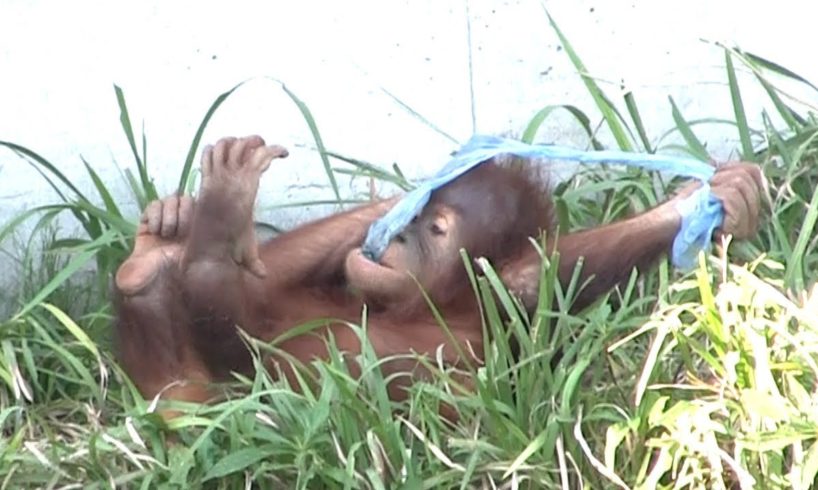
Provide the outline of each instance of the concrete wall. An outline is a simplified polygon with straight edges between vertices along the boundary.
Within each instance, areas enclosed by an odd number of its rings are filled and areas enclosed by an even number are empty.
[[[172,191],[194,131],[214,97],[239,82],[250,79],[217,113],[205,134],[205,143],[224,135],[258,134],[291,148],[291,158],[276,164],[264,177],[261,194],[264,205],[328,197],[326,179],[306,125],[279,85],[264,77],[281,79],[310,106],[330,150],[382,165],[397,163],[412,176],[423,176],[439,167],[456,145],[398,104],[397,98],[441,130],[462,142],[473,132],[520,132],[532,115],[544,105],[571,103],[594,115],[593,106],[548,23],[545,5],[588,65],[616,100],[620,83],[634,90],[652,139],[672,126],[667,96],[672,94],[687,118],[707,117],[732,118],[721,50],[705,40],[732,43],[776,61],[816,81],[818,68],[812,59],[813,2],[789,0],[775,2],[751,1],[570,0],[448,1],[333,0],[200,2],[186,1],[88,1],[0,0],[0,139],[29,147],[50,160],[88,192],[91,188],[80,159],[89,161],[124,200],[127,188],[116,166],[132,166],[130,151],[119,124],[113,84],[123,87],[136,128],[144,123],[151,166],[161,192]],[[0,224],[25,208],[56,199],[34,170],[10,152],[0,149]],[[710,126],[698,129],[717,158],[728,158],[735,143],[730,127]],[[540,139],[584,145],[583,133],[567,118],[553,120]],[[766,101],[753,83],[745,83],[745,96],[754,123]],[[264,216],[285,227],[305,218],[302,210]]]

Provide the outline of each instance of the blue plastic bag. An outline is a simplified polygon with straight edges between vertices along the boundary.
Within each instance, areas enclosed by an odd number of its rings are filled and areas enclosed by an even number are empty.
[[[391,240],[422,211],[434,190],[445,185],[481,163],[501,154],[511,154],[523,157],[579,162],[589,164],[609,163],[640,167],[651,170],[676,174],[701,180],[705,185],[676,206],[682,217],[681,227],[673,243],[671,255],[673,264],[683,270],[694,267],[699,250],[709,250],[712,234],[723,223],[724,213],[722,203],[711,194],[708,182],[716,170],[712,166],[697,160],[672,156],[611,151],[584,151],[553,145],[529,144],[518,141],[492,136],[474,135],[438,173],[407,194],[384,216],[371,225],[363,246],[363,253],[373,260],[379,260]]]

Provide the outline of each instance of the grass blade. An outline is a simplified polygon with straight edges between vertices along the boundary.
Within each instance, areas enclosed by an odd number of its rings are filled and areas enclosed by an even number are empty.
[[[741,95],[731,54],[728,50],[725,50],[725,60],[731,97],[738,131],[742,148],[742,159],[749,161],[755,161],[755,156],[751,140],[750,133],[745,110]]]
[[[114,87],[116,97],[120,110],[120,122],[127,139],[136,163],[138,170],[142,187],[147,201],[139,204],[143,208],[147,203],[158,198],[158,195],[153,183],[149,177],[145,160],[139,154],[136,144],[134,134],[123,91],[116,83]]]
[[[552,17],[546,10],[546,14],[552,27],[555,31],[566,53],[569,57],[575,68],[578,72],[589,93],[594,100],[620,149],[624,151],[633,151],[633,146],[622,122],[621,118],[613,105],[603,92],[594,79],[590,76],[588,71],[576,52],[565,35],[561,31]]]
[[[31,217],[45,212],[58,213],[69,208],[69,206],[64,204],[59,204],[55,205],[47,205],[29,209],[17,215],[9,221],[0,226],[0,244],[20,225]]]
[[[778,64],[760,56],[749,52],[742,52],[743,55],[753,62],[768,70],[798,81],[804,83],[814,90],[818,91],[818,87],[805,78],[786,68]]]
[[[650,142],[639,111],[636,102],[635,97],[631,91],[625,93],[624,98],[627,110],[633,121],[645,151],[649,153],[654,153],[655,151]]]
[[[770,98],[779,114],[790,129],[794,132],[798,132],[805,123],[804,119],[799,116],[795,111],[784,102],[778,92],[773,85],[760,74],[756,72],[756,77]]]
[[[84,158],[82,158],[83,164],[85,165],[86,169],[104,204],[107,211],[112,215],[119,218],[123,217],[116,203],[108,190],[96,172]]]
[[[402,108],[408,112],[412,116],[437,133],[452,142],[459,145],[460,141],[433,123],[406,103],[384,88],[380,89]]]
[[[97,345],[79,325],[63,311],[55,306],[44,302],[41,306],[49,312],[59,323],[63,325],[80,344],[98,359],[102,359]]]
[[[335,196],[338,201],[341,201],[340,191],[333,171],[329,161],[329,158],[321,136],[315,121],[307,105],[296,96],[293,92],[288,89],[286,85],[282,84],[283,89],[296,105],[307,123],[312,134],[321,158]]]
[[[24,147],[10,142],[0,141],[0,146],[5,146],[17,154],[22,156],[39,170],[42,167],[49,171],[50,174],[54,176],[64,185],[74,193],[77,197],[87,200],[83,193],[61,172],[50,162],[35,152]],[[52,181],[46,177],[52,187],[58,194],[63,201],[69,201],[58,187]]]
[[[686,143],[691,154],[695,157],[703,161],[710,161],[709,155],[705,147],[692,130],[690,126],[681,113],[672,97],[668,97],[672,107],[672,115],[677,127],[678,128]]]
[[[558,109],[563,109],[569,112],[579,123],[584,129],[590,140],[592,147],[597,150],[603,149],[603,145],[595,138],[594,131],[591,127],[590,120],[585,113],[575,106],[571,105],[550,105],[545,107],[536,113],[529,122],[522,136],[521,141],[528,143],[533,143],[536,134],[543,123],[552,112]]]
[[[379,181],[393,184],[405,191],[411,190],[414,186],[398,169],[396,165],[392,167],[394,173],[390,173],[381,167],[365,161],[345,156],[334,152],[328,151],[327,156],[337,159],[350,165],[357,169],[359,174],[364,173]],[[335,170],[341,172],[341,170]]]
[[[818,219],[818,192],[814,192],[810,202],[794,247],[791,256],[787,262],[787,266],[785,276],[785,283],[797,291],[803,290],[805,286],[805,280],[804,259],[807,248],[814,235],[815,226]]]
[[[83,250],[72,258],[65,267],[50,280],[32,299],[27,302],[13,318],[15,320],[19,319],[35,307],[41,304],[46,298],[75,273],[86,265],[96,254],[99,246],[109,243],[116,233],[112,230],[108,230],[96,239],[85,246]]]
[[[188,151],[177,188],[177,193],[181,195],[184,193],[191,171],[194,157],[198,148],[204,131],[213,115],[216,111],[232,93],[247,82],[243,81],[227,91],[219,95],[214,101],[208,109],[197,129]]]

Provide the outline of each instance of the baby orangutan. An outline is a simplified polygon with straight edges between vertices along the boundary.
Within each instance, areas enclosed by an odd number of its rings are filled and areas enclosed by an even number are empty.
[[[117,348],[122,365],[144,397],[205,403],[216,395],[210,384],[227,379],[232,371],[247,373],[253,369],[251,354],[237,331],[237,325],[254,338],[270,342],[293,327],[316,318],[338,319],[319,330],[285,340],[277,346],[304,364],[327,355],[325,336],[331,332],[338,347],[349,354],[350,369],[357,369],[352,359],[361,349],[357,334],[344,323],[359,323],[363,305],[368,305],[368,338],[378,357],[415,353],[433,355],[441,348],[444,362],[455,367],[465,362],[457,354],[483,355],[481,315],[458,250],[465,249],[471,257],[485,257],[496,267],[505,283],[530,311],[535,307],[542,258],[528,240],[554,228],[549,191],[523,167],[483,163],[437,191],[417,218],[391,241],[379,264],[371,261],[359,250],[370,224],[391,208],[395,199],[375,202],[308,223],[259,245],[254,234],[253,210],[260,177],[274,159],[288,156],[284,147],[268,146],[258,135],[244,138],[225,138],[203,150],[202,183],[198,197],[172,196],[151,203],[142,215],[133,252],[116,274]],[[633,268],[645,270],[670,249],[681,219],[674,206],[678,196],[652,209],[620,222],[562,236],[548,247],[560,251],[560,282],[569,281],[579,258],[585,257],[579,281],[591,280],[575,300],[574,309],[580,309],[630,275]],[[711,181],[712,193],[724,203],[725,221],[720,232],[740,239],[752,236],[757,227],[763,178],[757,165],[734,164],[721,167]],[[386,375],[403,372],[388,385],[391,398],[401,399],[413,378],[424,374],[408,357],[383,364]],[[440,328],[418,287],[425,290],[448,323],[453,339]],[[276,363],[289,374],[288,364],[270,356],[263,361],[274,372]]]

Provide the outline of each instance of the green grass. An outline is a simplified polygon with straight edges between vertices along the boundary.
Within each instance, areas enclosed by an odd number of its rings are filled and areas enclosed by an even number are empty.
[[[748,488],[809,488],[818,473],[818,292],[813,287],[818,255],[816,250],[818,121],[812,113],[800,113],[775,83],[783,77],[806,82],[778,65],[735,49],[725,49],[725,96],[732,100],[740,155],[763,166],[771,184],[768,214],[756,239],[703,258],[697,270],[682,275],[663,262],[650,273],[632,280],[578,316],[569,315],[564,307],[578,284],[561,289],[555,280],[557,255],[545,261],[539,309],[529,318],[522,314],[487,263],[484,274],[472,276],[476,295],[484,299],[485,329],[495,340],[485,347],[486,363],[466,371],[478,388],[464,396],[451,372],[426,359],[436,379],[415,385],[406,403],[389,402],[377,359],[369,348],[362,353],[363,376],[351,376],[336,349],[314,372],[304,372],[299,393],[260,370],[251,378],[235,378],[233,396],[218,405],[181,407],[186,413],[167,426],[155,415],[153,401],[141,399],[113,359],[110,346],[112,308],[107,295],[112,273],[128,253],[134,226],[89,164],[93,196],[63,177],[59,165],[11,142],[0,143],[38,168],[62,200],[21,214],[0,228],[0,243],[11,244],[22,283],[6,296],[9,314],[0,325],[0,487],[244,488],[251,481],[258,488],[578,488],[581,481],[588,488],[732,488],[737,482]],[[676,127],[651,142],[632,93],[613,101],[590,76],[565,35],[559,36],[597,106],[590,108],[556,105],[534,112],[523,138],[531,141],[553,110],[567,110],[588,133],[590,146],[602,148],[598,131],[607,131],[618,148],[645,151],[681,150],[705,159],[708,151],[695,132],[713,120],[687,121],[670,99],[668,107]],[[679,182],[633,169],[602,168],[582,171],[556,188],[556,203],[563,231],[610,221],[655,205]],[[409,187],[399,168],[386,169],[326,150],[308,106],[288,89],[322,153],[316,163],[326,168],[335,202],[359,200],[360,196],[340,196],[335,177],[353,173]],[[141,206],[156,196],[146,155],[147,137],[135,138],[122,90],[115,88],[123,130],[133,152],[134,169],[125,169],[134,201]],[[735,68],[750,71],[768,95],[775,114],[763,114],[763,128],[749,127]],[[196,187],[191,163],[208,120],[238,86],[216,98],[193,137],[178,188]],[[81,237],[65,236],[54,224],[58,213],[71,213],[83,227]],[[436,416],[440,402],[456,406],[462,416],[456,425]],[[30,239],[18,237],[21,222],[34,223]],[[274,347],[250,342],[259,355]],[[519,344],[519,357],[512,356],[511,337]],[[349,326],[364,335],[365,313],[359,325]]]

